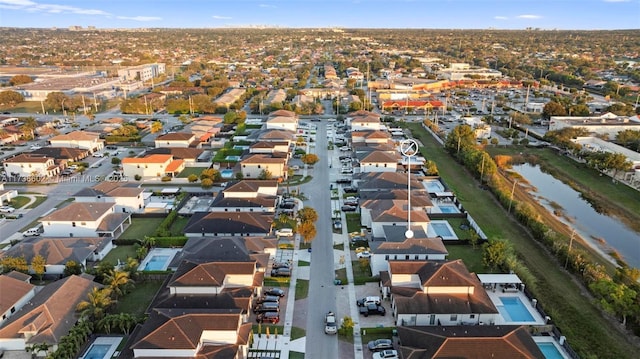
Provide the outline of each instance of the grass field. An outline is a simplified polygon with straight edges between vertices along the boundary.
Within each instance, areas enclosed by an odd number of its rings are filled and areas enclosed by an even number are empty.
[[[25,206],[30,200],[30,198],[28,197],[18,195],[18,196],[13,198],[9,203],[9,206],[11,206],[17,209],[19,209]]]
[[[200,167],[185,167],[183,171],[181,171],[179,175],[176,177],[181,178],[186,178],[190,176],[188,175],[194,174],[198,176],[201,174],[204,168]]]
[[[134,289],[125,296],[119,299],[116,308],[115,313],[127,313],[138,316],[142,316],[155,295],[162,285],[162,281],[144,281],[146,282],[136,283]]]
[[[184,228],[187,224],[190,218],[186,217],[178,216],[171,226],[170,229],[172,235],[177,236],[183,235],[183,230]]]
[[[512,243],[519,258],[537,279],[537,285],[529,286],[539,302],[567,338],[570,345],[583,357],[596,356],[600,358],[632,358],[631,353],[636,352],[637,348],[630,344],[620,332],[617,325],[604,318],[599,308],[587,297],[583,296],[583,290],[566,271],[561,270],[560,264],[513,219],[507,215],[506,210],[499,205],[489,191],[480,190],[477,182],[471,179],[467,171],[454,161],[452,157],[418,123],[404,124],[423,145],[421,151],[425,158],[436,162],[441,176],[478,223],[488,237],[506,239]]]
[[[42,104],[38,101],[27,101],[20,103],[15,106],[11,108],[9,107],[3,109],[10,110],[11,112],[22,113],[42,113]],[[62,116],[62,113],[60,113],[60,116]],[[54,114],[56,113],[52,113],[50,114]]]
[[[349,233],[356,232],[360,232],[361,228],[361,217],[359,213],[346,213],[345,215],[347,227],[347,232]]]
[[[309,282],[310,281],[306,280],[297,279],[296,283],[295,292],[295,299],[297,300],[307,298],[309,289]]]
[[[45,201],[46,201],[47,197],[45,196],[36,196],[35,199],[36,200],[25,208],[30,209],[32,209],[37,207]]]
[[[121,263],[126,263],[127,258],[131,257],[132,258],[136,258],[136,250],[135,246],[131,245],[119,245],[112,249],[105,257],[102,261],[107,261],[115,265],[119,259]]]
[[[153,236],[156,230],[159,226],[163,219],[164,218],[132,218],[132,222],[131,224],[120,237],[120,239],[142,239],[146,236]]]

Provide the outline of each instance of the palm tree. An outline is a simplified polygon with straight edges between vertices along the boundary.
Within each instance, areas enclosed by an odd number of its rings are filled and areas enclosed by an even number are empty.
[[[112,303],[111,297],[111,290],[108,288],[102,288],[94,287],[88,295],[88,300],[82,301],[77,305],[76,310],[81,313],[81,316],[89,320],[99,320],[104,317],[106,311]]]
[[[117,316],[117,321],[116,321],[119,329],[120,329],[123,334],[128,335],[133,327],[138,323],[136,317],[128,313],[119,313]]]
[[[104,280],[104,284],[108,285],[108,287],[113,295],[115,300],[117,301],[118,297],[122,295],[126,294],[128,287],[132,285],[132,281],[129,277],[129,273],[125,271],[117,270],[112,270],[105,276]]]

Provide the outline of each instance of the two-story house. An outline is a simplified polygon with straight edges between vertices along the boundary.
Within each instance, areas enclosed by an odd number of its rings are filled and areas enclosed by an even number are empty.
[[[372,224],[371,215],[372,211],[379,212],[395,207],[407,208],[408,202],[408,191],[405,189],[395,189],[386,191],[360,191],[360,201],[361,226],[371,228]],[[411,208],[414,210],[421,210],[427,213],[433,206],[430,196],[425,190],[411,190]]]
[[[228,184],[226,188],[218,193],[210,207],[210,211],[219,212],[267,212],[274,213],[275,211],[278,199],[277,195],[277,181],[273,180],[243,180]]]
[[[74,194],[75,202],[92,202],[115,203],[115,212],[143,212],[145,207],[145,199],[150,193],[145,193],[144,189],[140,187],[140,184],[134,183],[126,183],[110,182],[102,182],[92,187],[87,187],[82,189]]]
[[[30,177],[37,178],[52,177],[58,175],[60,172],[60,167],[55,164],[55,158],[42,155],[35,155],[28,153],[23,153],[4,160],[3,165],[6,173],[10,176]]]
[[[384,271],[380,273],[383,297],[391,297],[392,307],[397,326],[437,326],[494,324],[500,313],[487,294],[477,276],[469,272],[461,260],[447,261],[389,261],[388,273]]]
[[[351,140],[353,144],[358,143],[363,143],[368,145],[373,144],[391,144],[394,142],[388,132],[376,130],[371,131],[356,131],[351,133]]]
[[[52,147],[64,147],[85,149],[92,153],[101,151],[104,147],[104,140],[101,140],[99,133],[84,131],[74,131],[72,132],[52,137],[48,140]]]
[[[42,223],[44,231],[43,236],[52,237],[115,237],[124,231],[125,225],[131,223],[130,213],[115,212],[116,204],[112,203],[88,202],[75,202],[58,209],[43,217],[39,221]]]
[[[32,276],[15,271],[8,272],[10,273],[0,275],[0,293],[4,293],[0,297],[0,328],[7,321],[6,320],[18,311],[35,295],[36,287],[29,282],[31,277]]]
[[[266,154],[285,153],[289,153],[290,146],[289,142],[284,141],[280,142],[274,141],[259,141],[252,144],[249,149],[249,153],[254,154]]]
[[[269,155],[259,154],[252,154],[254,155],[249,155],[241,159],[240,164],[241,172],[244,178],[251,179],[256,179],[267,174],[270,174],[271,178],[287,178],[287,157],[274,157]]]
[[[294,113],[294,116],[280,116],[270,117],[266,122],[266,129],[278,129],[292,131],[296,132],[298,125],[298,120]]]
[[[180,159],[174,159],[172,155],[153,154],[143,157],[129,158],[125,158],[121,161],[124,176],[128,178],[136,178],[136,176],[143,178],[157,178],[165,176],[173,177],[181,172],[185,166],[185,161]]]
[[[412,226],[412,230],[416,233],[413,238],[407,239],[402,232],[395,236],[392,241],[389,230],[386,234],[389,240],[382,242],[371,242],[372,252],[370,260],[370,264],[372,275],[378,275],[383,271],[387,271],[389,267],[388,263],[390,260],[399,261],[408,261],[445,260],[448,254],[447,250],[443,243],[441,238],[428,238],[425,233],[418,228]],[[401,228],[403,232],[407,228]]]
[[[173,132],[158,136],[155,140],[155,148],[186,148],[193,147],[192,144],[196,144],[196,138],[195,134],[191,133],[183,132]]]
[[[360,166],[360,172],[397,172],[398,163],[400,156],[396,154],[391,154],[381,151],[373,151],[366,153],[356,153],[356,158],[358,159]]]
[[[368,111],[362,110],[347,114],[350,119],[350,126],[352,131],[372,131],[381,130],[382,126],[379,115]]]
[[[371,210],[371,228],[373,237],[380,238],[384,238],[384,226],[406,226],[409,214],[405,204],[401,205],[394,205],[393,207],[385,209],[377,209]],[[427,231],[430,220],[427,214],[421,210],[411,210],[411,222],[412,226],[420,226],[426,233]]]
[[[263,236],[270,233],[273,219],[273,215],[253,212],[196,212],[190,218],[183,231],[187,237],[207,237],[230,236]]]

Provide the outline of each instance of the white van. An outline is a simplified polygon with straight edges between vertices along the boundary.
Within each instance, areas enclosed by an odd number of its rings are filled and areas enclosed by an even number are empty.
[[[40,236],[41,233],[40,228],[36,227],[32,228],[31,228],[24,232],[23,233],[23,237],[27,237]]]

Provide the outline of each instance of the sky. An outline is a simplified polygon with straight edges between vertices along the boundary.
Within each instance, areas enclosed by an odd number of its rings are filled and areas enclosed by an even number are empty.
[[[529,28],[574,30],[640,29],[640,0],[0,0],[0,27],[66,28],[70,26],[94,26],[99,28],[216,28],[258,26],[302,28],[332,27],[355,28],[495,29],[522,29]]]

